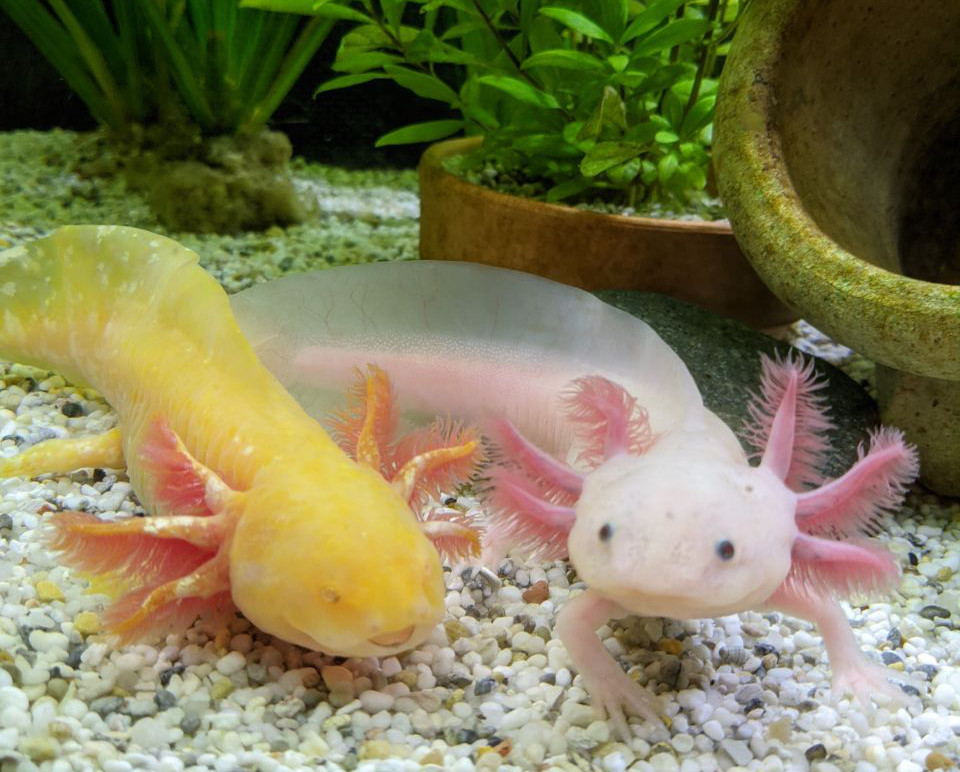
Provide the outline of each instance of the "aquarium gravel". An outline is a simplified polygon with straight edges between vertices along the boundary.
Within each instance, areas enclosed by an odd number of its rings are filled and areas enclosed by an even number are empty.
[[[721,770],[922,771],[956,766],[960,743],[960,506],[916,489],[883,538],[906,569],[899,590],[887,598],[846,606],[860,644],[874,657],[913,676],[922,687],[906,705],[867,710],[855,702],[830,700],[829,670],[819,636],[810,624],[774,613],[754,613],[697,622],[632,617],[600,629],[606,645],[637,680],[656,692],[669,729],[638,723],[631,743],[622,743],[594,713],[554,631],[556,611],[580,586],[566,564],[505,561],[496,572],[462,564],[447,572],[447,617],[423,646],[398,658],[342,660],[307,651],[262,634],[239,616],[223,631],[202,626],[149,643],[112,650],[99,633],[103,597],[90,593],[84,580],[61,567],[39,541],[45,512],[75,508],[113,519],[141,512],[124,475],[90,470],[67,476],[0,480],[0,761],[3,770],[156,770],[160,772],[262,770],[570,770],[690,772]],[[412,173],[349,172],[297,163],[297,184],[312,191],[318,207],[312,222],[285,231],[229,237],[176,237],[197,248],[207,266],[231,291],[282,273],[343,262],[414,257],[417,215]],[[0,242],[17,244],[67,222],[118,222],[158,229],[141,204],[107,179],[75,180],[65,168],[74,134],[0,134]],[[46,439],[103,432],[116,418],[97,393],[65,383],[61,376],[17,365],[0,365],[0,456]],[[791,329],[792,340],[869,380],[870,368],[805,324]]]

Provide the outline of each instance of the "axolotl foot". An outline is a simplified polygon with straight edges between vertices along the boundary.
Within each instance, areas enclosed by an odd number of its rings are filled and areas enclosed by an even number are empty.
[[[852,661],[839,664],[833,661],[832,696],[834,702],[839,701],[843,696],[850,694],[869,710],[879,701],[888,701],[895,705],[902,705],[909,702],[909,696],[902,688],[888,679],[897,678],[918,689],[916,680],[896,672],[885,666],[868,660],[865,656],[859,655]]]
[[[558,616],[556,628],[558,636],[563,642],[572,662],[578,669],[583,686],[590,696],[595,709],[610,720],[623,740],[628,743],[632,737],[627,720],[627,713],[634,714],[663,728],[663,722],[656,710],[654,697],[642,686],[631,679],[620,667],[596,635],[596,629],[607,620],[623,616],[627,613],[615,603],[589,589],[567,602]]]

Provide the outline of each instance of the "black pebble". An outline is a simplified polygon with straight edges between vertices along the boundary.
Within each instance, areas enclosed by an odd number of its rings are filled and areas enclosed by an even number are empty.
[[[470,729],[462,729],[457,732],[456,737],[457,742],[463,744],[473,744],[478,738],[478,734],[474,731]]]
[[[900,687],[903,692],[911,696],[917,697],[921,697],[919,690],[915,687],[909,684],[901,684]]]
[[[935,665],[929,664],[918,665],[917,669],[926,674],[929,680],[932,680],[936,676],[940,669]]]
[[[902,658],[894,652],[888,651],[883,651],[881,654],[881,659],[885,665],[893,665],[898,663],[902,663]]]
[[[934,605],[926,605],[919,612],[920,616],[932,620],[939,618],[950,618],[950,611],[942,607]]]
[[[540,682],[550,685],[555,685],[556,681],[556,673],[550,672],[541,675]]]
[[[916,554],[912,552],[908,552],[908,560],[911,566],[917,566],[919,563],[919,559]]]
[[[165,687],[168,686],[170,681],[174,675],[182,674],[185,670],[185,666],[181,665],[176,665],[162,671],[159,675],[159,679],[161,686]]]
[[[763,708],[765,704],[761,698],[754,698],[745,705],[743,709],[744,713],[747,714],[759,708]]]
[[[770,644],[761,642],[756,644],[754,647],[754,651],[757,656],[762,657],[768,654],[774,654],[778,655],[778,652],[776,648]]]
[[[86,644],[83,644],[72,647],[65,663],[75,670],[80,668],[82,655],[86,648]]]
[[[901,631],[897,628],[892,628],[886,636],[886,640],[895,648],[901,648],[903,641]]]
[[[187,735],[193,735],[200,729],[201,723],[201,718],[194,716],[187,716],[180,722],[180,729]]]
[[[123,707],[124,701],[121,697],[108,696],[95,699],[90,704],[90,709],[105,718],[109,714],[117,712]]]
[[[490,693],[496,685],[496,681],[491,678],[485,678],[476,682],[474,686],[474,694],[478,696]]]
[[[826,758],[827,754],[825,746],[820,742],[809,747],[805,751],[805,756],[808,761],[820,760]]]
[[[13,520],[10,514],[2,514],[0,517],[0,531],[7,530],[12,530],[13,526]]]
[[[83,407],[78,403],[67,401],[69,402],[64,403],[61,409],[62,414],[68,417],[76,417],[84,415]]]
[[[166,710],[175,706],[178,700],[175,694],[166,689],[161,689],[154,694],[154,702],[160,710]]]
[[[99,468],[95,468],[93,471],[92,478],[94,482],[99,482],[103,481],[106,477],[106,473],[104,469]]]

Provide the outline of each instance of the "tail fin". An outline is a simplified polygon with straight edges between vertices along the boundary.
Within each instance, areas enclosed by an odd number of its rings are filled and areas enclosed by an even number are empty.
[[[118,226],[63,226],[48,237],[0,252],[0,357],[58,371],[75,382],[89,382],[91,369],[97,366],[96,356],[105,357],[141,322],[182,330],[201,353],[224,346],[223,333],[233,333],[239,341],[243,341],[229,311],[228,298],[214,279],[197,266],[197,254],[172,240],[143,230]]]

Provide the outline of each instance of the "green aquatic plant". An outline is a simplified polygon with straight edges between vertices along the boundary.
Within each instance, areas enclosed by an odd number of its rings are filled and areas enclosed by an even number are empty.
[[[460,160],[461,173],[491,169],[541,190],[544,199],[554,201],[588,193],[611,193],[625,203],[662,202],[673,208],[696,208],[707,185],[717,80],[727,49],[747,0],[357,0],[245,0],[243,4],[349,20],[354,26],[342,38],[333,68],[340,74],[320,85],[319,92],[348,87],[378,79],[389,79],[423,98],[447,103],[453,113],[450,118],[400,127],[377,140],[379,145],[431,141],[462,133],[484,137],[482,148]]]
[[[18,25],[69,84],[99,122],[118,132],[133,124],[154,122],[173,102],[183,107],[205,134],[252,132],[262,129],[329,32],[335,20],[319,16],[305,21],[287,15],[242,8],[233,0],[0,0],[0,8]]]

